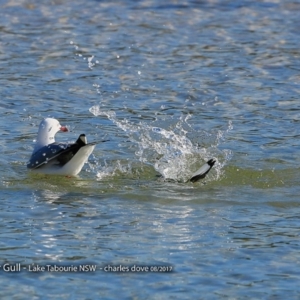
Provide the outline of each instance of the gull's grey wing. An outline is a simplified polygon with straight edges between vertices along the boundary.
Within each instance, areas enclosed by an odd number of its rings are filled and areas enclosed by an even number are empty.
[[[201,179],[205,178],[205,177],[208,173],[210,170],[214,165],[216,161],[215,159],[211,159],[205,163],[202,167],[193,174],[190,180],[192,183],[196,182]]]
[[[69,162],[75,155],[79,150],[81,148],[85,146],[92,146],[98,143],[102,142],[106,142],[107,140],[98,141],[98,142],[87,143],[86,140],[85,134],[81,134],[75,143],[73,144],[53,143],[43,147],[34,153],[32,155],[28,164],[27,163],[27,168],[32,169],[36,169],[50,162],[54,163],[58,165],[62,166]]]
[[[27,163],[27,168],[32,169],[36,169],[47,163],[52,162],[56,159],[57,160],[57,164],[61,164],[61,165],[65,164],[67,159],[69,160],[73,157],[72,152],[72,150],[74,150],[73,144],[68,145],[68,144],[53,143],[43,147],[34,153],[32,155],[28,164]]]

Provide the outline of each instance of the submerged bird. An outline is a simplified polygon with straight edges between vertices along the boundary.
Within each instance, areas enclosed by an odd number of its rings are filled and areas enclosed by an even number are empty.
[[[216,161],[215,159],[210,159],[201,167],[195,172],[189,180],[190,181],[194,183],[195,182],[199,181],[200,179],[204,179],[214,165]]]
[[[92,143],[88,143],[85,134],[81,134],[75,143],[55,143],[55,134],[60,131],[64,132],[68,131],[67,127],[61,126],[57,119],[49,118],[45,118],[40,124],[37,138],[33,153],[27,165],[27,168],[37,173],[73,176],[77,175],[81,170],[84,164],[88,159],[88,158],[95,148],[96,142]]]

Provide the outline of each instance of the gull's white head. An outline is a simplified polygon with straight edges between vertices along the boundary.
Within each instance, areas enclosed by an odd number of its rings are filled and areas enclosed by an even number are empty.
[[[65,126],[61,126],[58,120],[57,120],[53,118],[46,118],[40,123],[39,127],[38,134],[35,147],[34,152],[41,148],[42,147],[55,142],[55,135],[58,131],[62,131],[64,132],[68,131],[67,127]]]

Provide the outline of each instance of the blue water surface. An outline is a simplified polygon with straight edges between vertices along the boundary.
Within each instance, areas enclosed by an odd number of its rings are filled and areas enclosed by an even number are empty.
[[[56,1],[0,0],[0,126],[1,130],[0,183],[0,212],[1,224],[0,255],[1,299],[283,299],[298,299],[300,295],[299,193],[300,47],[300,0],[234,1],[163,1],[153,0],[131,1]],[[38,176],[28,173],[26,165],[33,149],[39,124],[43,117],[56,117],[71,132],[56,134],[57,141],[75,141],[80,133],[85,133],[89,141],[104,139],[110,140],[98,145],[78,177]],[[186,181],[204,162],[213,157],[218,161],[204,181],[193,184]],[[49,271],[47,266],[69,268],[73,271]],[[95,271],[75,271],[81,267],[97,266]],[[36,267],[48,269],[34,273]]]

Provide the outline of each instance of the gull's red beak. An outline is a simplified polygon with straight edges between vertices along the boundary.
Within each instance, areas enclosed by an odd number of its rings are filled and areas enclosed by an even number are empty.
[[[61,126],[60,129],[60,131],[64,132],[68,132],[69,131],[67,127],[65,126]]]

